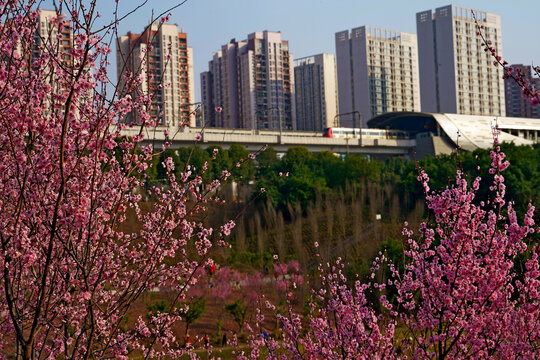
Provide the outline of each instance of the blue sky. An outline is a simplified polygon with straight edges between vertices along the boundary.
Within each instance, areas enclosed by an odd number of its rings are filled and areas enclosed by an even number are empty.
[[[265,30],[281,31],[283,38],[289,41],[290,49],[296,59],[302,57],[324,52],[335,53],[334,36],[335,32],[364,25],[370,25],[401,31],[416,33],[415,14],[420,11],[447,5],[451,3],[502,15],[503,57],[511,63],[540,64],[540,25],[538,8],[539,0],[515,0],[511,2],[499,0],[462,0],[453,2],[438,0],[276,0],[269,1],[257,0],[189,0],[172,13],[171,21],[187,32],[188,44],[194,49],[194,73],[196,85],[195,99],[200,99],[199,86],[199,73],[206,70],[213,53],[233,38],[240,40],[246,39],[248,33]],[[149,0],[147,4],[135,14],[127,18],[120,26],[120,33],[141,32],[153,13],[159,14],[178,2],[171,0]],[[114,6],[114,0],[98,0],[98,6],[104,20],[111,19]],[[136,0],[119,0],[121,13],[141,2]],[[115,67],[111,66],[111,76],[115,71]]]

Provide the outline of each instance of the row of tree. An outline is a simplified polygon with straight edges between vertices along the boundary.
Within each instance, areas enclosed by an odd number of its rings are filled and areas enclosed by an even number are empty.
[[[161,164],[169,157],[173,160],[177,177],[186,170],[186,164],[190,164],[192,173],[201,175],[205,184],[221,177],[224,170],[230,171],[229,181],[234,181],[240,184],[257,183],[252,189],[260,199],[270,199],[275,208],[288,214],[289,203],[293,206],[298,202],[304,210],[316,200],[317,195],[335,191],[346,191],[348,187],[365,187],[371,184],[389,187],[399,196],[401,206],[410,210],[415,204],[415,200],[422,197],[422,189],[417,180],[419,167],[427,171],[435,187],[442,188],[448,185],[456,170],[460,169],[469,180],[478,175],[488,179],[493,177],[489,172],[490,156],[487,150],[479,149],[473,152],[460,151],[452,154],[426,158],[417,162],[401,158],[391,158],[384,161],[369,159],[361,155],[354,154],[341,157],[329,151],[318,153],[311,153],[304,147],[291,147],[281,159],[272,147],[258,154],[255,162],[249,160],[249,152],[241,145],[232,145],[228,150],[217,146],[209,146],[205,149],[196,146],[174,150],[170,149],[164,151],[154,159],[154,164],[147,172],[149,182],[157,182],[166,180],[166,171]],[[504,143],[500,146],[513,166],[505,175],[509,199],[519,204],[526,204],[529,200],[536,201],[540,192],[540,146],[519,146]],[[478,198],[487,201],[488,188],[483,186],[479,191]],[[265,189],[265,194],[258,194],[261,188]],[[525,209],[520,205],[520,213]],[[208,169],[203,171],[206,162]]]
[[[228,149],[224,149],[219,146],[210,146],[205,149],[197,146],[178,148],[180,149],[166,149],[153,159],[152,166],[146,171],[148,183],[158,183],[168,180],[166,169],[160,165],[165,162],[167,158],[171,158],[175,167],[174,172],[176,176],[180,176],[180,174],[189,170],[195,175],[200,174],[205,184],[209,184],[212,180],[221,178],[224,170],[229,171],[231,174],[228,181],[234,181],[241,184],[246,184],[254,179],[255,171],[255,166],[253,162],[248,160],[249,153],[244,147],[234,144]]]

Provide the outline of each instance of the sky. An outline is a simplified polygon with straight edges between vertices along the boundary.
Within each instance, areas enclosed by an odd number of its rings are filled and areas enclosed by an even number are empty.
[[[198,102],[200,98],[199,84],[201,72],[208,70],[208,62],[212,57],[212,53],[235,37],[238,41],[246,39],[249,33],[266,30],[281,31],[283,40],[288,40],[291,53],[297,58],[323,53],[335,53],[334,33],[340,31],[366,25],[376,26],[398,31],[416,33],[415,14],[420,11],[431,9],[451,4],[477,9],[501,15],[503,42],[503,57],[510,63],[540,64],[540,26],[538,6],[540,0],[516,0],[512,1],[494,0],[461,0],[453,2],[437,0],[272,0],[188,0],[172,12],[170,23],[176,24],[187,33],[188,45],[193,48],[194,58],[195,97]],[[147,4],[124,20],[119,27],[120,35],[126,34],[129,30],[139,34],[154,14],[160,14],[182,0],[148,0]],[[104,21],[112,19],[115,1],[111,0],[96,0]],[[119,0],[120,13],[124,14],[143,0]],[[114,62],[110,69],[110,76],[116,79],[116,69]]]

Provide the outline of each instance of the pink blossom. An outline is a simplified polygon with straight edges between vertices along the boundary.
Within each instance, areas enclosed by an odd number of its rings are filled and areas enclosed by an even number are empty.
[[[48,33],[57,34],[39,44],[34,41],[41,21],[34,2],[10,1],[0,3],[0,48],[3,52],[0,68],[0,118],[10,120],[0,122],[0,220],[2,226],[2,241],[0,281],[12,290],[0,291],[0,354],[12,353],[17,345],[18,357],[65,358],[112,358],[127,359],[136,356],[156,359],[189,357],[186,349],[178,349],[173,329],[185,320],[176,308],[206,274],[196,271],[202,267],[196,259],[208,259],[208,251],[215,246],[225,246],[223,239],[234,227],[234,222],[226,222],[216,238],[214,229],[194,220],[206,218],[207,188],[203,189],[201,176],[192,174],[193,168],[175,172],[173,159],[166,156],[158,166],[165,169],[165,181],[155,186],[145,183],[146,171],[160,155],[160,148],[142,144],[143,139],[153,142],[163,109],[150,113],[158,91],[168,86],[159,82],[153,91],[139,91],[144,81],[159,80],[159,76],[128,72],[119,75],[119,86],[114,93],[108,92],[110,76],[107,72],[112,52],[105,35],[117,33],[118,24],[112,23],[102,33],[93,30],[97,15],[94,6],[79,6],[69,1],[63,5],[69,17],[54,16],[47,20]],[[153,291],[171,296],[170,308],[143,316],[126,326],[126,313],[132,314],[134,305],[146,301],[140,297]],[[153,48],[150,44],[140,53],[143,67]],[[54,45],[58,40],[70,42],[69,49]],[[220,186],[219,179],[213,179],[209,188]],[[167,150],[171,141],[165,141],[162,149]],[[142,192],[152,200],[144,202]]]
[[[540,316],[540,265],[537,245],[530,246],[529,234],[540,233],[534,222],[534,207],[530,206],[521,225],[511,203],[505,201],[504,178],[501,173],[508,167],[499,148],[495,147],[491,155],[494,178],[491,188],[493,202],[475,202],[480,181],[477,177],[470,186],[459,170],[454,183],[442,191],[431,191],[427,185],[429,178],[422,170],[417,178],[424,186],[431,222],[422,222],[417,233],[407,228],[403,228],[405,269],[401,272],[389,261],[385,253],[381,251],[374,259],[369,282],[363,283],[358,280],[351,286],[343,273],[344,263],[338,258],[335,263],[319,266],[321,287],[311,289],[315,300],[309,304],[309,313],[304,317],[294,311],[292,302],[288,301],[286,313],[276,314],[280,324],[281,338],[279,342],[270,337],[261,343],[256,335],[252,335],[250,345],[253,353],[262,347],[272,346],[271,359],[278,359],[278,353],[287,358],[319,358],[323,353],[325,358],[372,359],[402,359],[404,353],[413,358],[514,358],[518,352],[520,358],[537,359],[540,325],[537,320]],[[290,298],[295,283],[303,281],[295,273],[298,264],[291,263],[289,267],[283,264],[274,264],[276,287]],[[517,257],[528,251],[531,255],[517,280]],[[377,297],[386,314],[382,315],[371,306],[366,295]],[[377,282],[377,272],[386,265],[391,275],[386,282]],[[411,337],[394,336],[395,326],[399,323]],[[396,295],[395,304],[388,300],[384,291],[391,288]]]

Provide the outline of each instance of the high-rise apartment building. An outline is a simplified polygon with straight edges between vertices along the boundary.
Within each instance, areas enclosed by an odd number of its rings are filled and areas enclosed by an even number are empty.
[[[483,32],[497,50],[498,54],[502,56],[501,20],[499,15],[452,5],[438,8],[433,12],[429,10],[417,13],[416,18],[418,38],[422,111],[431,112],[503,116],[505,115],[504,87],[501,68],[494,66],[490,53],[484,51],[481,38],[477,34],[475,19],[484,27]]]
[[[187,35],[183,30],[179,33],[177,25],[159,23],[155,22],[145,28],[142,34],[134,34],[130,32],[126,35],[119,38],[117,45],[117,70],[120,87],[123,93],[151,94],[152,98],[150,109],[146,109],[152,117],[156,119],[158,125],[166,126],[195,125],[195,117],[192,113],[195,108],[194,99],[193,56],[192,48],[188,46]],[[138,89],[128,89],[123,76],[127,73],[142,75],[142,81]],[[130,123],[138,123],[137,114],[133,111],[123,120]]]
[[[215,126],[215,115],[214,117],[215,110],[212,93],[213,89],[213,76],[211,72],[207,71],[200,74],[201,107],[202,113],[200,126]]]
[[[326,128],[334,126],[334,120],[338,112],[337,76],[335,55],[322,53],[317,55],[296,59],[294,63],[295,92],[296,102],[296,116],[297,130],[312,131],[321,131]]]
[[[382,113],[396,111],[420,111],[420,94],[418,72],[417,43],[415,34],[400,32],[375,27],[363,26],[350,30],[341,31],[335,34],[337,63],[339,102],[339,125],[343,127],[359,127],[358,113],[361,114],[362,126],[365,127],[369,119]]]
[[[72,56],[70,52],[73,46],[73,37],[71,24],[69,20],[63,20],[59,22],[52,20],[58,17],[57,12],[53,10],[45,10],[41,9],[37,19],[37,30],[34,34],[34,44],[32,56],[36,59],[42,52],[50,51],[54,54],[58,53],[65,65],[71,65],[72,61]],[[60,33],[61,37],[58,37],[58,33]],[[60,17],[64,17],[64,15],[60,15]]]
[[[530,99],[525,97],[521,88],[512,78],[504,79],[505,93],[505,98],[506,116],[513,117],[540,118],[540,105],[532,106]],[[527,78],[531,86],[537,91],[540,89],[540,78],[533,76],[532,67],[519,64],[515,64],[510,66],[517,70]]]
[[[72,24],[68,17],[64,14],[59,14],[54,10],[47,10],[41,8],[35,21],[35,31],[33,34],[33,40],[32,47],[23,50],[19,42],[19,51],[29,52],[24,55],[29,57],[34,68],[34,60],[42,58],[46,53],[46,67],[40,70],[41,75],[45,77],[42,79],[51,85],[52,89],[46,96],[44,102],[49,109],[46,111],[53,111],[49,106],[53,103],[52,96],[66,90],[66,85],[63,81],[58,81],[60,74],[65,71],[77,73],[79,64],[74,63],[74,58],[72,53],[74,37]],[[84,102],[91,102],[94,94],[92,89],[81,92],[78,96],[78,101],[80,104]],[[91,72],[91,66],[87,64],[85,67],[85,72]]]
[[[233,39],[227,44],[222,46],[220,51],[213,54],[213,58],[209,63],[209,70],[201,74],[201,98],[204,105],[206,124],[210,126],[230,128],[271,129],[296,129],[295,118],[294,79],[292,72],[293,58],[289,51],[288,41],[283,40],[280,32],[263,31],[249,34],[247,39],[243,41],[237,41]]]

